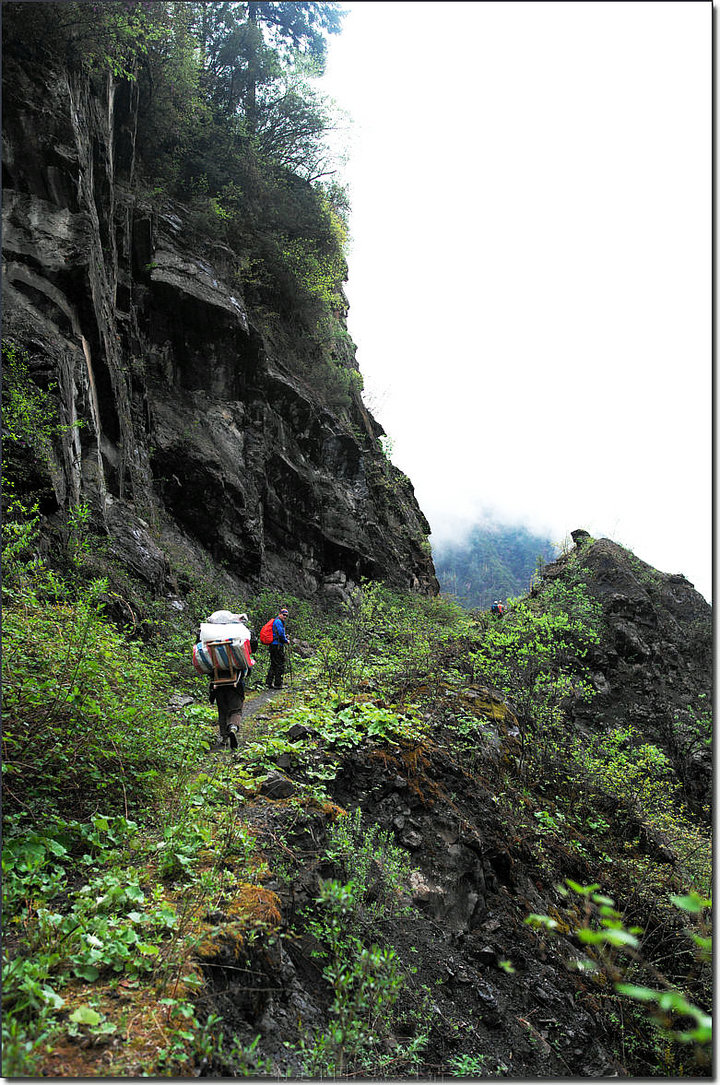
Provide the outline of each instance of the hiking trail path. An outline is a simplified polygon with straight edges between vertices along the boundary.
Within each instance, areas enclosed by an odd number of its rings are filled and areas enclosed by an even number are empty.
[[[242,719],[245,719],[256,714],[264,706],[281,692],[281,689],[270,689],[266,688],[250,699],[246,698],[245,702],[243,706]]]

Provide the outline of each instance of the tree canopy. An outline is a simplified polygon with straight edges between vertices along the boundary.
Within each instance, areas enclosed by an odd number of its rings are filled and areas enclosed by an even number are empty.
[[[312,83],[324,70],[328,35],[339,33],[344,13],[336,3],[161,2],[157,0],[111,0],[105,3],[9,3],[4,6],[4,50],[7,57],[19,59],[41,58],[94,72],[111,71],[114,76],[140,82],[148,136],[143,145],[145,156],[166,175],[173,171],[167,157],[175,158],[175,179],[181,184],[190,179],[176,164],[208,128],[223,128],[225,139],[210,141],[204,148],[204,156],[211,159],[213,146],[221,158],[241,139],[269,164],[283,167],[311,181],[330,173],[324,137],[333,124],[331,106]]]

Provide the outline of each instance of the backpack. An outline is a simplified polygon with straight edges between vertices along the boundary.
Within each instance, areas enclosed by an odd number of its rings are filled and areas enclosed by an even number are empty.
[[[261,628],[259,638],[261,643],[265,645],[272,645],[274,638],[273,627],[274,619],[271,619]]]

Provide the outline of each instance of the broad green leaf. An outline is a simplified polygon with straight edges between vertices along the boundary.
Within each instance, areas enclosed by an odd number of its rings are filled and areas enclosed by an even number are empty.
[[[710,953],[712,950],[712,937],[706,937],[695,934],[692,937],[696,945],[705,953]]]
[[[602,931],[595,931],[588,928],[581,928],[576,932],[580,941],[589,944],[598,944],[604,941],[606,932]]]
[[[95,1026],[99,1024],[102,1019],[101,1015],[87,1005],[84,1005],[77,1008],[70,1016],[70,1020],[78,1024],[86,1024],[90,1026]]]
[[[676,991],[666,991],[659,994],[658,1003],[661,1009],[665,1010],[669,1010],[684,1014],[690,1014],[694,1016],[693,1011],[695,1008],[690,1005],[683,995]]]
[[[65,1000],[60,996],[48,985],[43,985],[42,992],[46,1002],[54,1009],[59,1009],[65,1004]]]
[[[612,917],[613,920],[620,920],[620,913],[613,907],[603,905],[599,910],[601,915],[607,917]]]
[[[86,980],[89,982],[94,982],[100,974],[98,969],[92,965],[87,964],[85,965],[78,965],[74,966],[73,970],[76,976]]]
[[[639,944],[637,938],[628,931],[621,929],[611,929],[600,932],[602,940],[614,946],[628,946],[633,948],[637,948]]]
[[[712,1043],[712,1025],[704,1025],[685,1032],[676,1032],[672,1034],[674,1038],[680,1042],[687,1043],[708,1044]]]
[[[44,861],[46,857],[46,850],[44,846],[36,843],[28,843],[24,848],[21,856],[29,870],[34,866],[38,865]]]
[[[690,894],[681,896],[675,895],[671,895],[670,900],[680,909],[689,913],[699,913],[711,904],[710,900],[701,896],[694,891]]]
[[[588,895],[600,888],[599,883],[594,883],[588,886],[582,886],[570,879],[566,877],[566,883],[570,889],[579,894],[584,895]]]
[[[623,994],[638,1001],[646,1001],[644,1002],[655,1001],[659,996],[659,992],[654,991],[649,988],[632,984],[619,983],[614,986],[618,993]]]

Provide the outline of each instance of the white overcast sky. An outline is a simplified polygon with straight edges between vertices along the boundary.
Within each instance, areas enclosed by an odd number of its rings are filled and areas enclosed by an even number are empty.
[[[392,460],[410,476],[435,538],[455,536],[488,513],[503,522],[522,523],[559,543],[577,526],[613,538],[664,572],[683,572],[708,599],[711,591],[711,15],[711,2],[362,2],[348,3],[342,34],[330,39],[328,69],[320,85],[351,116],[350,157],[341,175],[350,188],[349,322],[371,407],[393,442]]]

